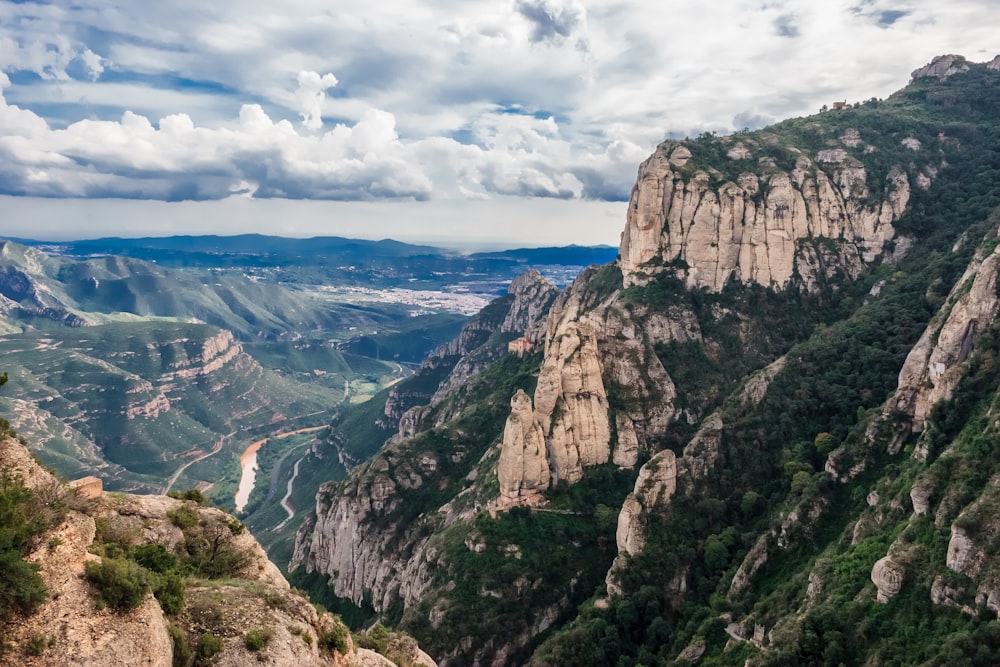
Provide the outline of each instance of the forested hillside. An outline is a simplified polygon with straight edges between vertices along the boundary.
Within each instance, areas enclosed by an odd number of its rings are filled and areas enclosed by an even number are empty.
[[[398,435],[344,481],[320,486],[315,516],[300,529],[293,564],[297,580],[362,621],[377,617],[410,630],[430,653],[447,664],[623,665],[994,664],[1000,659],[1000,562],[996,557],[1000,449],[995,416],[1000,209],[1000,60],[984,66],[949,55],[916,72],[909,86],[889,96],[750,132],[666,142],[640,167],[617,263],[587,270],[523,330],[534,350],[487,359],[457,383],[441,382],[426,403],[398,416]]]

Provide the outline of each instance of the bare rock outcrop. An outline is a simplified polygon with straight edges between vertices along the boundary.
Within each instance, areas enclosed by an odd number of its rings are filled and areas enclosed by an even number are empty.
[[[557,330],[547,342],[544,361],[539,374],[534,400],[537,419],[546,435],[546,440],[554,481],[576,482],[581,478],[584,467],[607,462],[610,457],[610,426],[607,395],[603,381],[596,337],[593,327],[586,323],[572,321]]]
[[[905,567],[891,556],[888,555],[876,561],[872,569],[870,577],[877,590],[877,602],[886,603],[900,592],[905,578]]]
[[[901,426],[889,444],[890,452],[895,453],[910,432],[921,432],[932,407],[939,401],[950,398],[964,372],[961,365],[972,351],[980,336],[990,325],[1000,309],[1000,299],[997,295],[997,273],[1000,266],[1000,247],[985,256],[978,252],[950,293],[946,304],[933,319],[907,357],[899,374],[898,387],[883,409],[881,421],[892,420]],[[879,421],[874,420],[866,436],[873,441]],[[916,456],[926,456],[926,452],[918,448]]]
[[[518,333],[527,332],[543,320],[549,308],[559,293],[558,289],[550,283],[535,269],[531,269],[513,279],[508,289],[508,294],[512,295],[513,300],[500,326],[501,332]]]
[[[943,81],[949,77],[969,70],[969,65],[963,56],[951,54],[935,56],[929,64],[915,70],[911,74],[911,80],[915,80],[927,77],[933,77]]]
[[[986,64],[987,69],[996,71],[1000,71],[1000,55],[997,55],[993,60]]]
[[[727,596],[729,600],[734,600],[746,589],[754,575],[768,560],[768,551],[771,535],[765,534],[760,536],[755,544],[745,557],[734,576],[731,582]]]
[[[406,484],[413,489],[422,484],[422,475],[415,469],[393,469],[386,455],[380,454],[358,466],[349,480],[329,487],[321,487],[316,498],[316,518],[305,521],[297,534],[291,569],[301,566],[330,576],[329,584],[336,595],[360,604],[369,592],[376,610],[382,610],[398,596],[407,605],[412,604],[429,586],[431,576],[427,562],[434,555],[427,552],[427,535],[417,535],[417,525],[399,526],[389,522],[391,529],[385,528],[400,504],[399,489]],[[399,553],[399,540],[408,542],[408,553]]]
[[[224,512],[167,497],[101,493],[97,478],[65,486],[40,467],[22,445],[10,439],[0,442],[0,467],[17,477],[42,498],[62,499],[69,506],[59,522],[39,537],[25,560],[37,564],[49,595],[33,614],[5,619],[4,641],[23,646],[44,638],[40,656],[18,655],[24,667],[63,665],[78,667],[103,667],[107,665],[135,665],[145,667],[170,667],[176,643],[167,628],[172,623],[191,640],[208,631],[220,639],[221,648],[212,664],[236,666],[262,663],[308,667],[360,665],[362,658],[354,650],[347,628],[340,625],[348,648],[343,654],[320,647],[320,636],[340,623],[331,614],[319,614],[308,600],[292,589],[255,539],[246,531],[233,531],[234,519]],[[188,534],[174,523],[171,514],[183,507],[198,514],[197,530],[219,538],[217,543],[241,553],[242,565],[227,579],[189,581],[181,611],[168,622],[157,600],[149,592],[137,607],[126,612],[97,607],[92,584],[84,577],[85,565],[102,559],[90,551],[97,535],[97,519],[117,536],[136,545],[156,543],[173,553],[183,552]],[[271,637],[258,653],[249,652],[244,641],[248,631],[266,629]],[[415,664],[434,664],[427,659]]]
[[[915,515],[920,516],[927,514],[931,505],[930,500],[934,491],[934,485],[931,479],[922,477],[915,482],[909,494]]]
[[[415,391],[406,389],[406,384],[391,389],[378,425],[383,428],[397,431],[391,440],[398,443],[430,427],[441,424],[453,415],[441,412],[433,425],[424,420],[431,411],[429,407],[438,405],[452,392],[507,353],[506,348],[501,345],[487,345],[494,333],[518,334],[537,344],[544,336],[543,325],[547,311],[560,292],[536,270],[531,269],[520,275],[511,282],[506,296],[493,302],[465,324],[455,338],[431,352],[421,366],[421,374],[443,373],[444,377],[431,388]]]
[[[530,397],[519,388],[511,400],[511,413],[506,422],[498,467],[500,490],[499,504],[503,507],[537,504],[542,498],[541,494],[549,487],[550,476],[543,431],[534,416]]]
[[[737,180],[713,186],[711,174],[699,171],[690,176],[677,169],[672,157],[679,147],[675,142],[665,142],[641,165],[628,208],[627,223],[621,239],[620,264],[626,286],[645,280],[641,275],[673,268],[690,286],[719,291],[733,276],[738,282],[784,287],[797,275],[810,285],[830,263],[798,248],[801,239],[822,237],[833,241],[835,264],[853,274],[882,254],[884,245],[894,237],[893,223],[900,218],[909,200],[910,184],[903,170],[891,169],[885,184],[880,184],[874,204],[864,165],[841,149],[821,151],[814,162],[802,155],[793,173],[742,173]]]

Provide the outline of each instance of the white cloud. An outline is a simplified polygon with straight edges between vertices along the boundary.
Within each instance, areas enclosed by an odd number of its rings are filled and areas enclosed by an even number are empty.
[[[982,62],[1000,50],[994,34],[1000,8],[983,0],[829,0],[725,0],[715,3],[584,2],[580,0],[443,0],[434,3],[394,0],[352,6],[349,11],[325,0],[126,3],[119,0],[79,0],[71,4],[0,3],[0,76],[9,77],[0,111],[0,182],[8,192],[53,196],[224,198],[234,192],[259,198],[497,200],[507,196],[625,199],[638,164],[664,136],[731,130],[814,111],[833,100],[883,97],[906,83],[909,72],[938,53],[957,52]]]
[[[301,71],[298,75],[298,88],[295,94],[299,112],[303,119],[302,124],[309,130],[319,130],[323,126],[322,115],[323,102],[326,98],[326,90],[336,86],[338,82],[336,78],[331,72],[320,76],[317,72]]]

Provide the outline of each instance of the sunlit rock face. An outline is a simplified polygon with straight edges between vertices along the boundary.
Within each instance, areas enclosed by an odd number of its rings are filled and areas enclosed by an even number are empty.
[[[629,204],[626,227],[622,235],[619,260],[626,286],[643,282],[646,276],[672,265],[691,287],[702,287],[719,292],[729,280],[784,288],[797,276],[809,287],[833,265],[853,275],[882,254],[887,242],[895,238],[894,224],[904,212],[910,197],[910,184],[903,170],[891,169],[884,183],[870,183],[865,166],[842,149],[821,150],[812,158],[800,155],[792,172],[781,172],[765,161],[761,173],[746,171],[733,180],[720,182],[721,172],[698,171],[690,175],[681,169],[692,155],[689,149],[673,142],[665,142],[640,166]],[[822,246],[800,244],[801,239],[824,238],[832,242]],[[847,144],[856,142],[852,134]]]
[[[511,401],[511,413],[506,422],[498,467],[498,474],[500,485],[500,503],[502,507],[537,504],[541,500],[543,492],[549,487],[550,475],[543,432],[534,416],[530,397],[522,390],[518,389]]]

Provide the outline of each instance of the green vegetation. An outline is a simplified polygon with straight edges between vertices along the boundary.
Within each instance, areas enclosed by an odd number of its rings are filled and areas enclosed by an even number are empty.
[[[945,566],[950,521],[956,521],[988,555],[1000,547],[995,516],[1000,500],[988,484],[1000,467],[993,413],[997,408],[997,332],[986,331],[964,366],[965,374],[951,399],[934,407],[925,434],[908,438],[904,453],[925,447],[929,462],[884,453],[896,427],[892,420],[878,424],[873,444],[865,434],[896,382],[902,362],[965,268],[980,238],[994,242],[1000,193],[1000,130],[988,110],[1000,102],[998,79],[980,68],[943,82],[920,81],[886,101],[867,103],[851,110],[796,120],[730,139],[706,135],[689,143],[696,158],[684,170],[747,168],[722,156],[736,140],[746,141],[788,171],[796,156],[777,147],[791,145],[810,152],[833,146],[846,128],[855,128],[876,150],[855,156],[866,164],[870,183],[879,183],[896,163],[912,171],[913,151],[900,142],[910,136],[949,155],[929,190],[914,189],[908,211],[896,228],[916,238],[908,257],[897,267],[880,267],[851,284],[836,277],[814,294],[731,286],[718,295],[688,291],[675,279],[661,276],[645,287],[627,289],[624,298],[664,311],[678,306],[694,313],[712,347],[673,343],[658,346],[656,353],[678,385],[682,405],[720,405],[725,426],[720,464],[694,489],[675,497],[668,509],[645,519],[646,547],[619,576],[625,595],[608,601],[607,609],[585,604],[574,621],[548,639],[531,657],[534,665],[667,665],[688,645],[699,642],[706,646],[701,665],[742,665],[750,656],[761,665],[916,664],[995,664],[1000,656],[1000,622],[977,605],[975,583]],[[906,574],[901,592],[887,604],[877,604],[869,574],[894,541],[905,546]],[[787,350],[787,363],[756,408],[725,398],[746,372]],[[747,643],[727,647],[723,612],[752,629],[758,622],[772,638],[764,652]],[[911,519],[909,491],[918,475],[932,480],[938,517]],[[767,558],[741,592],[729,590],[734,574],[759,539],[767,541]],[[840,470],[856,469],[848,483],[834,483],[824,471],[827,455],[840,447]],[[975,612],[930,602],[935,577],[962,603]],[[683,595],[675,590],[678,575],[687,583]],[[876,297],[868,292],[877,281],[881,289]]]
[[[381,624],[377,624],[366,631],[355,635],[355,641],[358,646],[377,652],[399,667],[416,667],[417,663],[414,657],[418,647],[417,642],[404,632],[390,630]]]
[[[98,608],[109,607],[118,611],[128,611],[139,606],[150,589],[148,571],[136,562],[120,558],[105,557],[99,562],[85,562],[85,574],[88,580],[96,586]]]
[[[216,516],[204,521],[194,506],[186,504],[167,512],[170,521],[184,532],[184,540],[177,552],[168,551],[162,544],[152,542],[140,543],[139,532],[124,517],[95,517],[96,533],[91,550],[102,557],[101,563],[86,563],[86,576],[95,586],[99,605],[124,611],[139,606],[147,592],[152,592],[166,615],[176,616],[184,610],[188,578],[195,576],[219,579],[238,575],[251,559],[250,553],[233,539],[245,530],[241,522]]]
[[[347,654],[349,649],[348,636],[349,638],[349,631],[347,627],[341,623],[338,618],[331,627],[323,632],[319,638],[319,645],[324,648],[335,651],[342,654]]]
[[[198,524],[200,516],[197,510],[189,506],[185,505],[176,509],[167,511],[167,516],[174,525],[184,530],[192,527]]]
[[[66,509],[65,492],[57,482],[36,491],[26,487],[22,479],[8,470],[1,470],[0,475],[0,623],[6,622],[18,614],[30,614],[47,598],[48,592],[39,574],[40,567],[34,563],[27,563],[23,559],[37,544],[37,540],[48,529],[61,521]],[[6,382],[5,375],[0,377],[0,386]],[[9,430],[9,426],[4,422],[4,428]],[[12,433],[7,433],[5,437],[12,437]]]
[[[200,505],[204,505],[206,500],[202,492],[197,489],[189,489],[185,490],[172,491],[167,494],[169,497],[180,500],[185,500],[194,502]]]
[[[37,657],[43,655],[49,645],[49,639],[43,634],[36,634],[30,638],[24,647],[24,652],[26,656]]]
[[[248,631],[245,636],[244,644],[247,649],[252,652],[256,652],[261,650],[273,639],[274,633],[272,629],[268,628],[259,628]]]
[[[211,660],[214,656],[222,651],[223,645],[222,639],[209,631],[200,635],[196,644],[194,653],[196,665],[211,664]]]
[[[172,667],[187,667],[191,664],[193,657],[193,653],[188,643],[188,636],[184,628],[175,623],[171,623],[168,627],[168,633],[171,639],[173,649],[172,660]]]

